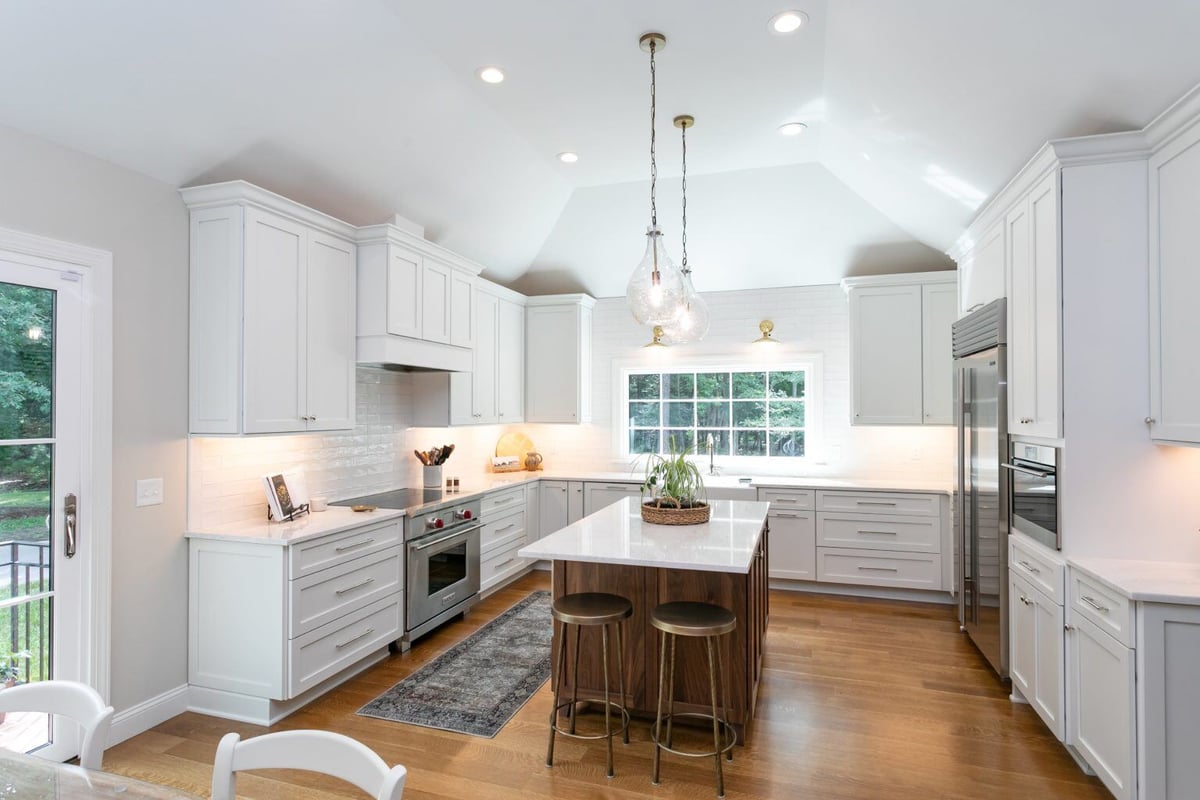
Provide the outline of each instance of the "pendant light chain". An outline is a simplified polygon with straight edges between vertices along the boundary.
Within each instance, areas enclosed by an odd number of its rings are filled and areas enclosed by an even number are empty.
[[[685,275],[690,273],[687,254],[687,203],[686,196],[687,174],[687,152],[686,137],[687,123],[681,126],[682,154],[682,178],[681,182],[682,196],[682,256],[681,269]]]
[[[656,43],[652,38],[649,43],[651,84],[651,111],[650,120],[651,124],[650,141],[651,181],[650,193],[652,220],[652,225],[657,228],[656,199],[656,184],[657,172],[655,152],[656,138],[655,129],[656,107],[656,78],[655,59]]]

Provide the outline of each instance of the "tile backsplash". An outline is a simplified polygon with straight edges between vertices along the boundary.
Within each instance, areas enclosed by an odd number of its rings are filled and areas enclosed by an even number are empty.
[[[498,438],[511,429],[525,432],[544,456],[547,470],[594,471],[630,471],[630,459],[617,456],[612,422],[614,364],[647,362],[652,356],[643,347],[649,334],[634,324],[622,297],[598,300],[593,315],[593,423],[588,425],[501,425],[452,428],[412,428],[412,384],[407,373],[360,367],[357,374],[357,426],[353,431],[298,435],[192,439],[189,457],[189,524],[194,527],[261,519],[266,508],[261,476],[282,471],[303,471],[310,494],[338,499],[421,483],[420,465],[411,451],[454,442],[456,449],[443,472],[469,479],[487,470]],[[782,459],[726,465],[725,474],[797,474],[827,477],[904,477],[952,483],[956,435],[950,426],[850,426],[849,421],[849,316],[847,298],[839,286],[815,286],[706,294],[713,322],[704,343],[661,351],[666,363],[718,357],[735,362],[759,357],[749,342],[758,335],[758,319],[772,318],[780,343],[776,358],[797,354],[820,354],[822,360],[821,437],[802,473],[795,463]]]

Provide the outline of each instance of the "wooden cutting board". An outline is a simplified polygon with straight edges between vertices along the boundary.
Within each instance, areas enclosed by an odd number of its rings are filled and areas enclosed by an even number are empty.
[[[520,456],[520,464],[524,465],[525,456],[535,449],[532,440],[522,432],[510,432],[501,436],[497,443],[495,450],[495,456]]]

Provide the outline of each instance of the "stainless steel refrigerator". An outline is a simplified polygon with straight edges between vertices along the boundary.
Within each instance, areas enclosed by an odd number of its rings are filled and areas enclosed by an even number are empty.
[[[1009,654],[1007,553],[1009,528],[1007,472],[999,467],[1007,454],[1006,300],[1000,298],[954,323],[952,332],[957,394],[956,420],[958,429],[957,482],[955,496],[956,549],[956,580],[960,624],[1002,679],[1007,679]]]

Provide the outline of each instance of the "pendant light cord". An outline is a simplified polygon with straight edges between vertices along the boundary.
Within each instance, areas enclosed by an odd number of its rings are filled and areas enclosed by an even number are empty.
[[[689,272],[687,253],[687,205],[686,196],[687,174],[687,154],[686,137],[687,123],[681,126],[682,154],[682,178],[681,182],[682,196],[682,260],[681,269],[686,276]]]
[[[655,59],[656,43],[652,38],[649,43],[651,86],[651,111],[650,120],[651,124],[650,139],[651,182],[650,193],[652,220],[652,225],[657,228],[656,197],[656,184],[657,172],[655,152],[656,137],[655,132],[656,102],[656,80]]]

